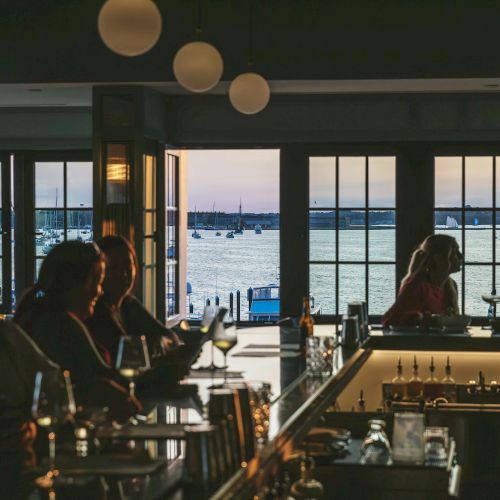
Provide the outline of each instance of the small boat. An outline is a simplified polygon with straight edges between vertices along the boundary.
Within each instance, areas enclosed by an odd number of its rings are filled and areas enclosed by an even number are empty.
[[[215,236],[221,236],[221,232],[219,231],[218,230],[215,234]]]
[[[255,234],[262,234],[262,228],[260,224],[256,224],[254,228]]]
[[[234,235],[233,231],[229,231],[226,235],[226,238],[229,238],[234,239]]]
[[[251,289],[251,299],[249,311],[249,321],[259,321],[274,322],[280,320],[280,292],[279,285],[274,283],[266,286],[255,287]],[[321,315],[321,305],[315,303],[314,298],[310,296],[311,302],[311,315]]]
[[[239,227],[240,228],[236,228],[234,231],[234,234],[243,234],[243,228]]]
[[[459,227],[457,220],[453,217],[447,216],[446,223],[446,228],[449,229],[458,229]]]
[[[195,229],[192,234],[192,237],[196,239],[201,239],[202,237],[200,233]]]

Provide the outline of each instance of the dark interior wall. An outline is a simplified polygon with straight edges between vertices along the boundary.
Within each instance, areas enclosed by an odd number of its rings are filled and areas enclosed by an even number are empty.
[[[176,96],[167,99],[167,142],[177,146],[204,146],[211,147],[230,143],[245,144],[274,145],[297,143],[388,142],[415,141],[448,141],[455,142],[498,141],[500,137],[500,96],[493,94],[381,94],[377,95],[274,95],[266,109],[255,116],[242,115],[233,109],[226,96]]]
[[[31,150],[92,149],[92,109],[82,107],[62,107],[60,108],[0,108],[0,150]]]
[[[309,143],[382,142],[497,142],[500,138],[500,97],[495,94],[443,94],[439,95],[421,94],[361,95],[304,95],[272,96],[269,106],[256,116],[241,115],[232,108],[226,96],[177,96],[165,97],[149,90],[145,95],[144,126],[150,136],[177,147],[209,147],[239,145],[279,146],[283,144]],[[92,109],[83,107],[62,107],[58,108],[0,108],[0,149],[90,149],[92,144]]]
[[[497,37],[500,3],[496,0],[403,0],[255,0],[255,53],[256,69],[270,79],[329,79],[500,77],[500,56]],[[164,27],[158,44],[145,56],[130,58],[117,56],[107,49],[99,39],[96,22],[103,0],[17,0],[3,3],[0,24],[0,59],[2,63],[0,83],[39,82],[152,82],[173,81],[171,65],[175,52],[185,43],[193,39],[196,22],[197,0],[155,0],[163,15]],[[247,51],[248,2],[243,0],[203,0],[204,38],[218,47],[225,61],[224,80],[230,80],[245,68]]]

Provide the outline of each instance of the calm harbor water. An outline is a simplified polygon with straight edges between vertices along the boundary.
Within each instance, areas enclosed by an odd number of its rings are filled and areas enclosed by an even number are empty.
[[[264,230],[259,236],[249,229],[231,239],[225,238],[226,230],[219,236],[215,236],[215,231],[199,230],[202,239],[193,239],[188,230],[188,281],[193,285],[190,300],[194,307],[194,314],[201,314],[207,297],[213,302],[216,295],[220,296],[220,305],[229,306],[229,295],[231,291],[236,295],[236,289],[241,291],[241,319],[248,319],[247,288],[279,283],[279,230]],[[382,314],[393,302],[396,294],[395,281],[395,229],[378,229],[369,231],[369,260],[380,262],[369,266],[369,294],[370,314]],[[348,302],[365,298],[365,267],[362,263],[365,258],[365,232],[361,230],[339,230],[339,294],[338,313],[344,313]],[[335,290],[336,266],[322,262],[335,260],[335,230],[311,230],[310,235],[310,259],[316,263],[310,265],[310,291],[322,308],[323,314],[336,314]],[[492,270],[491,266],[469,266],[465,273],[466,299],[464,313],[475,315],[486,315],[487,306],[481,299],[481,294],[490,293],[492,284]],[[466,262],[492,261],[492,229],[471,229],[465,231]],[[447,234],[456,237],[462,247],[460,230],[445,230]],[[462,272],[453,275],[461,291]],[[500,241],[495,251],[500,262]],[[360,264],[341,264],[348,260]],[[500,279],[500,274],[497,269],[497,283]]]

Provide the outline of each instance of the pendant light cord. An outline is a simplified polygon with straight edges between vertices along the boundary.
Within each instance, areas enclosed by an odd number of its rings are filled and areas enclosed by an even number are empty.
[[[202,22],[202,13],[203,15],[202,8],[202,0],[198,0],[197,3],[197,22],[196,33],[198,37],[200,37],[203,31]]]
[[[254,65],[253,42],[254,19],[253,0],[248,0],[249,14],[249,18],[248,41],[248,66],[250,67]]]

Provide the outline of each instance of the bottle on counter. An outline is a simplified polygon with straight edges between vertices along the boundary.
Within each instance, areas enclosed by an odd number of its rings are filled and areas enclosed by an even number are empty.
[[[407,388],[407,393],[408,397],[413,398],[421,398],[423,390],[423,383],[418,374],[418,366],[416,356],[414,356],[413,374],[408,383]]]
[[[305,338],[314,336],[314,321],[311,315],[310,308],[310,300],[309,296],[304,296],[303,301],[302,314],[299,320],[300,336],[301,344],[304,349],[306,342]]]
[[[296,500],[304,499],[315,500],[324,498],[324,489],[322,484],[314,478],[314,460],[310,457],[301,457],[300,474],[300,479],[294,482],[291,487],[290,492],[291,497]]]
[[[299,320],[299,326],[306,332],[306,336],[313,336],[314,332],[314,321],[311,315],[310,300],[309,296],[303,296],[303,303],[302,314]]]
[[[443,391],[443,395],[449,403],[457,402],[457,386],[455,381],[451,375],[451,370],[450,359],[448,355],[447,359],[447,363],[445,367],[445,376],[442,380]]]
[[[403,371],[403,367],[401,361],[401,357],[399,357],[398,360],[396,376],[392,379],[391,386],[391,393],[392,399],[397,401],[401,400],[405,398],[407,394],[407,384],[406,379],[402,376]]]
[[[433,401],[435,399],[443,396],[443,387],[441,383],[435,375],[435,368],[433,356],[431,358],[431,363],[429,367],[430,373],[429,377],[425,381],[423,387],[423,393],[424,399]]]

